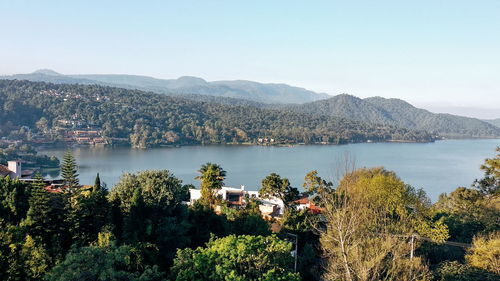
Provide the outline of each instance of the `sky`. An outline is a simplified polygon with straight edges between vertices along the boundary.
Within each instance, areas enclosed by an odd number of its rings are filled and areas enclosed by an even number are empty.
[[[194,1],[50,1],[0,0],[0,75],[31,72],[44,67],[65,74],[137,74],[169,79],[187,75],[201,77],[209,81],[241,79],[263,82],[284,83],[330,94],[346,93],[361,97],[377,96],[401,98],[418,106],[441,112],[447,112],[482,118],[500,118],[500,0],[480,0],[358,1],[277,1],[220,1],[216,0]]]

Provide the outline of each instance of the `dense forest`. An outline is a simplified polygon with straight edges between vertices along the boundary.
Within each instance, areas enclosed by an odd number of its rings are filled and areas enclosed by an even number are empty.
[[[491,281],[500,279],[500,147],[495,158],[487,159],[482,167],[484,177],[475,181],[470,189],[461,187],[449,194],[443,194],[435,204],[431,204],[425,193],[406,184],[393,172],[380,168],[355,169],[347,158],[337,164],[339,178],[334,182],[327,182],[313,170],[304,177],[304,193],[322,209],[320,213],[296,207],[295,200],[301,196],[287,179],[273,173],[262,180],[261,197],[273,195],[282,199],[287,207],[283,216],[273,220],[264,220],[259,211],[260,200],[248,198],[240,208],[231,207],[214,193],[229,175],[217,164],[207,163],[200,168],[199,176],[202,198],[191,205],[183,204],[188,198],[188,188],[171,171],[163,170],[124,174],[119,182],[109,190],[103,187],[98,174],[94,186],[78,185],[78,172],[71,152],[67,153],[61,166],[65,187],[59,192],[48,192],[40,178],[29,184],[18,180],[0,177],[0,280],[48,280],[52,281],[91,280],[138,280],[219,281],[340,280],[358,281],[378,280]]]
[[[0,114],[0,136],[22,136],[21,130],[34,130],[56,140],[65,138],[57,129],[61,120],[70,120],[94,127],[102,128],[103,136],[110,139],[124,140],[136,147],[145,147],[169,144],[210,144],[233,143],[257,143],[259,138],[271,138],[277,143],[338,143],[377,141],[433,141],[432,136],[425,132],[399,128],[389,125],[379,125],[323,115],[300,113],[288,110],[263,109],[251,106],[222,104],[162,95],[139,91],[93,85],[78,85],[52,84],[39,82],[0,80],[0,106],[3,110]]]
[[[440,136],[456,138],[465,137],[500,137],[500,128],[479,119],[465,117],[448,114],[436,114],[423,109],[416,108],[405,101],[398,99],[388,99],[380,97],[374,97],[362,99],[346,94],[332,97],[328,99],[297,105],[290,105],[285,108],[299,112],[321,114],[355,120],[362,122],[371,122],[390,125],[417,130],[423,130]]]

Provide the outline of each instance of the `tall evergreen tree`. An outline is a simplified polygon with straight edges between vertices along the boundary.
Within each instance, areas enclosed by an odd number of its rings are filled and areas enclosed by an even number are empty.
[[[67,226],[65,223],[66,212],[64,207],[66,203],[66,197],[62,194],[52,194],[46,191],[44,187],[45,185],[39,173],[31,188],[31,195],[29,201],[29,207],[26,218],[21,224],[27,229],[27,233],[34,239],[41,242],[46,245],[49,253],[52,257],[60,256],[64,255],[63,249],[69,247],[67,237]]]
[[[76,161],[70,149],[65,154],[63,158],[63,161],[61,165],[61,173],[65,184],[70,190],[79,186],[79,182],[77,170],[77,166]]]
[[[83,246],[86,246],[97,239],[98,234],[107,223],[108,222],[110,207],[107,197],[107,190],[101,188],[99,174],[97,174],[96,180],[94,186],[91,190],[87,189],[79,189],[70,194],[70,198],[68,206],[69,211],[66,220],[68,223],[72,237],[72,243]]]
[[[93,187],[93,191],[96,192],[101,190],[101,183],[99,173],[97,173],[95,180],[94,186]]]
[[[33,237],[46,238],[45,236],[47,229],[47,227],[50,223],[51,218],[50,217],[51,210],[50,199],[50,195],[44,188],[44,184],[41,175],[37,174],[31,188],[31,193],[29,201],[29,208],[27,212],[27,217],[23,224],[29,226],[28,232]]]

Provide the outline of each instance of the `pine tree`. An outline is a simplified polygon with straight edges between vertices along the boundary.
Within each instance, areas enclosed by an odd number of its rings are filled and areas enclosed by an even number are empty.
[[[93,186],[93,191],[96,192],[101,190],[101,183],[99,174],[98,172],[95,179],[94,188]]]
[[[42,177],[38,174],[32,184],[28,210],[26,219],[20,224],[26,228],[28,235],[46,245],[46,249],[52,257],[64,255],[64,253],[62,249],[68,247],[67,234],[67,226],[64,222],[64,219],[67,215],[64,208],[66,197],[62,194],[52,194],[46,191]]]
[[[92,190],[87,190],[79,189],[70,194],[68,216],[66,220],[69,226],[72,237],[72,243],[82,246],[86,246],[97,239],[98,234],[106,224],[108,220],[109,211],[110,207],[107,198],[107,191],[101,188],[99,175],[98,173]]]
[[[72,154],[71,150],[68,150],[64,156],[63,158],[63,162],[61,165],[61,173],[65,184],[70,190],[79,186],[79,183],[77,171],[77,165],[75,159]]]
[[[51,219],[50,216],[51,212],[50,195],[44,188],[45,185],[40,174],[37,174],[31,188],[31,193],[29,201],[29,207],[26,220],[24,222],[25,225],[29,226],[29,233],[34,237],[39,237],[44,240],[47,228],[50,224]]]

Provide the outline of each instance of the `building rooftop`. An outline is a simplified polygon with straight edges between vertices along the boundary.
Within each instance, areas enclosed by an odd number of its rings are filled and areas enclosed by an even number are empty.
[[[0,175],[5,176],[10,175],[12,172],[8,167],[0,164]]]

